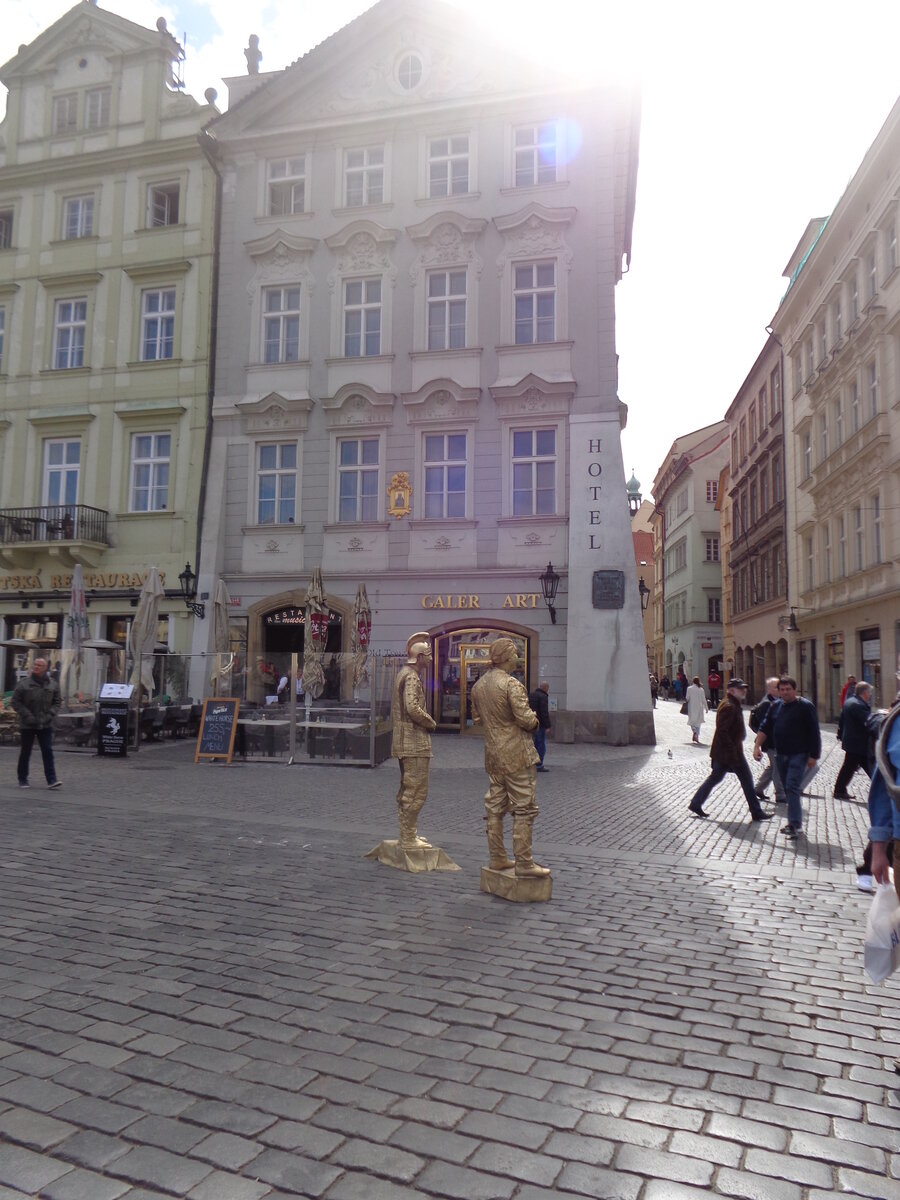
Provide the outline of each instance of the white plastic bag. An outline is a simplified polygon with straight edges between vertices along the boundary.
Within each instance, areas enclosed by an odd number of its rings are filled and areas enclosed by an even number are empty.
[[[900,902],[893,884],[878,884],[869,912],[867,922],[864,956],[865,971],[873,982],[880,983],[900,967]]]

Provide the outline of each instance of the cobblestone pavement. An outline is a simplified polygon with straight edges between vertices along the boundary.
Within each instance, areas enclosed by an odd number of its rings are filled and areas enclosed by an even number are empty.
[[[4,812],[0,888],[0,1198],[254,1200],[260,1198],[530,1200],[553,1196],[680,1200],[712,1195],[764,1200],[830,1200],[849,1195],[900,1200],[900,1081],[890,1068],[900,1049],[900,985],[868,986],[860,963],[867,897],[856,891],[853,865],[864,843],[867,822],[861,776],[853,803],[830,798],[841,755],[830,730],[806,836],[792,845],[777,833],[783,817],[753,826],[733,776],[712,794],[707,822],[691,818],[686,803],[709,767],[673,703],[659,704],[656,748],[551,746],[539,785],[538,856],[554,868],[554,897],[548,905],[514,906],[478,892],[483,856],[481,743],[474,739],[436,738],[430,797],[421,826],[464,870],[411,876],[362,859],[366,849],[395,830],[396,769],[194,765],[189,745],[150,746],[123,762],[60,752],[61,792],[15,788],[14,750],[0,750],[0,801]]]

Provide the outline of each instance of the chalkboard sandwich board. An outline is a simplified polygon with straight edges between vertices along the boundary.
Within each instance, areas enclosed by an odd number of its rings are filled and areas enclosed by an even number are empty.
[[[240,702],[239,698],[218,697],[204,699],[195,755],[195,763],[202,759],[212,759],[225,758],[229,764],[232,758]]]

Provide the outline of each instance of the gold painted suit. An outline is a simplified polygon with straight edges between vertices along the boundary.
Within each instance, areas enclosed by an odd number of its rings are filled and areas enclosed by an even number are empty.
[[[529,705],[527,692],[523,684],[501,668],[493,667],[484,673],[474,686],[472,692],[472,706],[481,723],[485,738],[485,768],[489,776],[504,776],[520,772],[536,765],[540,760],[530,733],[539,726],[538,718]]]
[[[435,723],[426,710],[424,689],[415,667],[407,665],[400,670],[394,685],[392,700],[392,757],[402,759],[408,757],[432,757],[430,732],[435,728]]]

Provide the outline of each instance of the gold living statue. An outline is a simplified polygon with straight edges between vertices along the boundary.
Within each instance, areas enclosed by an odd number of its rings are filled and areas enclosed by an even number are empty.
[[[400,786],[396,798],[398,814],[399,836],[398,841],[384,841],[366,855],[383,863],[411,871],[442,869],[459,870],[445,853],[418,835],[418,817],[427,799],[430,763],[432,757],[431,733],[437,725],[427,711],[426,698],[421,676],[433,661],[428,634],[422,632],[411,635],[407,642],[407,662],[397,674],[392,693],[392,756],[398,759],[400,771]]]
[[[474,718],[482,724],[485,740],[485,766],[489,779],[489,788],[485,798],[485,816],[489,854],[489,868],[482,872],[482,888],[513,900],[542,900],[550,897],[550,870],[534,862],[532,851],[533,824],[538,812],[536,801],[536,766],[539,760],[531,735],[539,722],[529,705],[526,689],[511,673],[515,668],[518,656],[514,641],[502,636],[490,644],[490,667],[474,685],[471,695]],[[513,815],[513,862],[507,856],[504,842],[503,821],[507,812]],[[514,868],[515,882],[508,877],[497,879],[491,872],[509,872]],[[526,886],[524,881],[529,881],[542,886]]]

